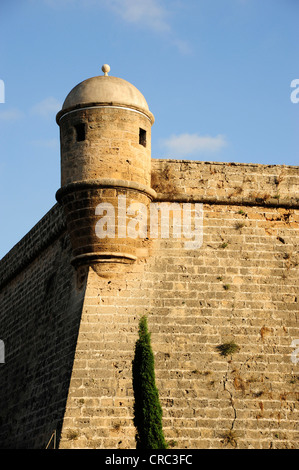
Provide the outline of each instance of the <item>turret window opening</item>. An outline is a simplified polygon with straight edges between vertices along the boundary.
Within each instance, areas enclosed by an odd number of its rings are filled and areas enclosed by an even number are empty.
[[[85,125],[84,123],[80,123],[73,126],[75,127],[76,135],[76,140],[77,142],[86,140],[85,139]]]
[[[141,128],[139,130],[139,144],[144,146],[145,148],[146,146],[146,130],[145,130]]]

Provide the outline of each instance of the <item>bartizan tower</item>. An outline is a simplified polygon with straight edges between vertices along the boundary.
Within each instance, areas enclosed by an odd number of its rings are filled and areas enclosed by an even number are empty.
[[[92,77],[80,83],[71,90],[56,117],[60,130],[61,154],[61,188],[57,191],[56,198],[64,209],[73,251],[73,265],[78,266],[93,266],[99,274],[104,264],[127,263],[133,263],[138,258],[138,248],[142,237],[127,237],[127,228],[130,218],[137,217],[131,207],[138,209],[138,205],[147,206],[156,194],[150,187],[151,177],[151,127],[154,122],[154,117],[150,110],[144,97],[138,89],[126,80],[109,75],[110,67],[106,63],[102,68],[103,75]]]

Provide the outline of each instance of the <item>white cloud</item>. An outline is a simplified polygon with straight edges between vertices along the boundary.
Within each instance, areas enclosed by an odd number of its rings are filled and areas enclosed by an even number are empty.
[[[162,0],[104,0],[107,7],[111,9],[116,14],[122,18],[126,22],[142,28],[146,27],[155,33],[164,34],[164,38],[168,40],[173,46],[175,46],[182,55],[190,55],[192,52],[192,48],[188,42],[177,37],[176,33],[172,28],[169,21],[170,17],[175,13],[174,9],[170,10],[165,8],[165,5]]]
[[[158,0],[108,0],[107,5],[111,8],[127,22],[142,26],[146,26],[156,31],[169,32],[171,28],[170,27],[167,20],[167,13],[165,9]]]
[[[170,44],[177,48],[182,55],[189,55],[192,51],[190,44],[185,41],[178,38],[176,31],[173,31],[169,20],[175,13],[180,14],[174,9],[179,6],[176,2],[166,9],[164,0],[42,0],[50,7],[58,9],[74,7],[93,8],[93,14],[95,14],[96,8],[104,8],[108,9],[114,14],[121,18],[125,22],[143,29],[147,28],[155,33],[164,34],[164,38],[168,40]],[[30,0],[36,2],[38,0]]]
[[[54,8],[77,5],[85,7],[93,7],[98,6],[107,7],[127,22],[143,26],[147,26],[157,31],[169,31],[170,27],[167,21],[167,13],[160,0],[43,0],[47,5]]]
[[[61,103],[56,99],[52,97],[48,97],[35,105],[30,109],[30,113],[36,115],[46,118],[53,117],[61,108]],[[21,118],[25,116],[24,112],[17,108],[10,108],[8,109],[0,109],[0,120],[5,121],[14,121]]]
[[[20,110],[16,108],[12,108],[1,111],[0,109],[0,120],[5,121],[13,121],[22,118],[24,115],[24,113]]]
[[[70,6],[93,7],[105,7],[111,10],[125,21],[130,23],[137,24],[143,27],[146,26],[157,31],[170,31],[170,27],[167,21],[167,17],[168,15],[164,6],[163,5],[163,0],[43,0],[46,5],[53,8],[61,8]],[[38,0],[30,0],[35,2]]]
[[[173,43],[177,48],[179,52],[183,55],[188,55],[192,54],[192,48],[188,42],[184,40],[177,39],[173,39]]]
[[[61,108],[61,104],[57,99],[52,97],[48,97],[43,100],[35,105],[31,108],[31,113],[38,115],[42,117],[47,118],[51,117],[58,112]]]
[[[193,154],[212,153],[218,152],[227,145],[226,141],[225,136],[221,135],[217,135],[216,137],[206,136],[201,136],[197,134],[187,134],[175,135],[171,135],[168,139],[164,139],[161,143],[163,147],[166,147],[171,154],[171,158],[176,156],[181,157]]]

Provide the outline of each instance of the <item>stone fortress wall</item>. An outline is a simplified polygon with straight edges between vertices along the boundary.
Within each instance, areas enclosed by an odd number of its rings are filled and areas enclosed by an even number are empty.
[[[299,364],[294,357],[294,341],[299,339],[298,306],[299,226],[299,167],[152,159],[150,136],[154,119],[142,94],[130,83],[108,75],[110,68],[104,65],[104,75],[81,82],[69,93],[57,118],[61,134],[61,187],[56,193],[57,203],[43,218],[0,262],[0,337],[5,345],[5,363],[0,363],[0,448],[45,448],[54,432],[58,448],[135,448],[135,430],[133,420],[132,364],[140,316],[147,315],[155,359],[156,381],[162,406],[165,437],[172,448],[298,448]],[[114,220],[120,222],[113,236],[99,237],[98,222],[104,214],[102,202],[106,208],[107,226]],[[136,237],[129,235],[129,226],[137,220],[131,211],[133,202],[148,219],[139,219],[137,226],[147,230]],[[157,214],[156,226],[152,221]]]
[[[298,448],[298,365],[291,361],[292,341],[299,338],[298,315],[298,202],[295,198],[298,185],[298,167],[210,163],[152,159],[152,186],[157,192],[157,202],[203,202],[203,245],[195,250],[186,250],[181,239],[146,239],[135,263],[119,267],[115,273],[101,275],[90,267],[76,270],[71,266],[71,249],[63,213],[59,205],[55,206],[1,262],[1,332],[6,348],[6,363],[1,365],[1,416],[0,437],[1,447],[45,447],[53,430],[57,430],[60,448],[134,448],[132,363],[140,316],[147,313],[155,357],[156,379],[163,410],[163,422],[166,439],[178,448]],[[217,346],[233,340],[240,350],[226,357],[219,353]]]

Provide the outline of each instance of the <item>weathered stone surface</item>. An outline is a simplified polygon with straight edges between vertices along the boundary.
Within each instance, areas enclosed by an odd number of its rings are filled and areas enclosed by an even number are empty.
[[[212,179],[232,171],[236,180],[245,182],[243,192],[252,202],[244,204],[241,193],[232,200],[224,195],[226,202],[203,204],[203,244],[198,250],[186,250],[182,240],[147,240],[146,255],[118,270],[118,275],[109,277],[109,268],[102,267],[104,276],[89,267],[87,279],[84,272],[77,274],[70,264],[71,252],[62,210],[56,205],[45,217],[1,262],[1,334],[6,346],[6,363],[1,365],[1,408],[0,447],[45,447],[54,429],[59,432],[60,448],[134,448],[132,362],[140,315],[147,314],[156,364],[156,378],[162,405],[166,439],[175,441],[178,448],[298,448],[298,365],[291,362],[291,341],[299,338],[298,318],[298,226],[299,212],[295,202],[287,207],[258,203],[251,194],[251,177],[269,192],[275,178],[283,172],[280,194],[283,201],[295,201],[298,176],[298,168],[171,162],[153,160],[153,171],[158,175],[167,168],[174,170],[173,187],[185,176],[185,192],[200,201],[201,189],[191,185],[207,172],[211,186],[217,186]],[[232,340],[240,347],[233,356],[222,357],[216,346]],[[232,177],[224,186],[225,194],[230,194],[235,184]],[[165,201],[177,200],[173,197],[167,194]],[[237,223],[245,224],[236,229]]]

